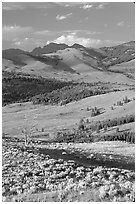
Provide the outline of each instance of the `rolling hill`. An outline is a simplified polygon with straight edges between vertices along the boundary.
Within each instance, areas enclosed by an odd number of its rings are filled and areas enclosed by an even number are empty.
[[[129,41],[131,42],[124,43],[120,45],[112,47],[104,47],[100,49],[104,51],[105,51],[105,52],[107,56],[106,58],[102,60],[103,64],[107,66],[111,66],[117,64],[124,63],[122,62],[127,62],[131,60],[135,59],[135,41]]]
[[[14,63],[13,64],[20,66],[23,66],[27,64],[25,63],[27,55],[28,52],[18,49],[6,49],[8,50],[3,50],[2,53],[2,58],[5,59],[10,60]]]
[[[108,70],[109,70],[116,73],[122,73],[129,77],[130,78],[136,79],[135,78],[135,60],[134,59],[127,62],[122,62],[124,63],[114,65],[109,67]]]

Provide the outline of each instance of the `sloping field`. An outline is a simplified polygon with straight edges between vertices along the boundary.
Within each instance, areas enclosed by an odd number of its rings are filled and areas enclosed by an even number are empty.
[[[92,82],[99,82],[97,81],[105,82],[118,83],[125,84],[134,85],[134,80],[132,79],[130,79],[126,76],[120,73],[105,72],[93,69],[93,68],[87,65],[82,63],[74,66],[73,68],[67,67],[66,68],[62,65],[59,64],[55,69],[50,65],[45,64],[40,62],[35,62],[31,64],[25,66],[21,69],[23,73],[25,73],[43,77],[46,78],[54,78],[58,80],[68,81],[85,82],[89,83]],[[69,72],[65,71],[65,69],[69,69]],[[75,73],[75,71],[78,72],[80,72],[80,74]]]
[[[29,129],[33,127],[37,128],[40,132],[43,127],[45,132],[49,132],[49,131],[53,132],[60,129],[66,128],[70,128],[74,127],[78,125],[81,118],[87,118],[91,116],[91,112],[87,111],[87,107],[96,107],[104,109],[104,113],[100,115],[91,118],[93,121],[97,120],[112,119],[112,118],[125,116],[128,114],[134,114],[135,110],[135,101],[131,99],[133,99],[134,95],[134,91],[126,91],[114,92],[102,95],[94,96],[83,99],[80,101],[70,103],[64,106],[50,106],[34,105],[30,103],[14,104],[3,107],[2,118],[3,116],[3,133],[6,133],[10,135],[20,135],[24,127]],[[111,110],[111,106],[121,100],[127,96],[132,101],[122,106],[115,106],[113,111]]]
[[[118,69],[118,66],[120,71],[122,68],[128,68],[126,69],[130,68],[128,69],[132,68],[130,69],[135,69],[135,59],[133,59],[133,60],[119,64],[116,65],[109,68],[116,68],[117,67]]]
[[[114,135],[116,132],[117,127],[119,127],[119,132],[129,131],[134,132],[135,132],[135,122],[130,123],[124,124],[119,126],[109,127],[107,130],[107,134],[112,135]],[[101,130],[100,132],[100,136],[104,136],[103,135],[105,136],[106,135],[106,131],[105,133],[104,130]]]
[[[105,72],[97,70],[88,65],[81,62],[78,64],[72,67],[72,68],[66,65],[65,66],[63,62],[59,62],[59,64],[55,66],[53,66],[50,64],[46,64],[42,62],[34,60],[33,61],[29,61],[27,65],[20,67],[13,64],[12,61],[3,59],[3,70],[8,71],[15,71],[33,75],[40,76],[46,78],[54,78],[58,80],[67,81],[71,81],[82,82],[82,81],[90,83],[91,82],[99,82],[97,81],[105,82],[118,83],[125,84],[134,85],[134,80],[127,77],[120,73]],[[75,73],[77,72],[81,73],[79,74]]]
[[[49,56],[51,57],[58,56],[60,61],[62,61],[72,67],[73,66],[74,66],[80,63],[80,59],[82,59],[82,53],[81,53],[77,50],[73,48],[68,48],[64,50],[60,50],[55,53],[43,55],[45,56]]]
[[[119,64],[109,67],[109,70],[116,72],[119,72],[127,74],[133,74],[131,75],[135,76],[135,60],[130,60],[132,61],[126,62]]]
[[[2,70],[7,71],[14,71],[18,68],[17,67],[11,60],[6,59],[2,59]]]
[[[34,74],[34,71],[36,75],[39,75],[43,73],[44,72],[54,71],[53,70],[53,69],[51,65],[48,65],[39,61],[32,60],[34,61],[30,62],[26,65],[21,68],[21,71],[24,73]]]

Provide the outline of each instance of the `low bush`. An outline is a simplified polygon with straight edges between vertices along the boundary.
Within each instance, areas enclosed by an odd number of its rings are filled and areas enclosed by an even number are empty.
[[[96,106],[95,108],[92,108],[91,113],[91,117],[92,117],[96,116],[100,114],[100,108],[99,110]]]

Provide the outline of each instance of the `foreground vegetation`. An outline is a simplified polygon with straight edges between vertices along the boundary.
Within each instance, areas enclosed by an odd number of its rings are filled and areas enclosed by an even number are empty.
[[[86,167],[79,164],[72,160],[65,161],[64,159],[53,159],[48,155],[40,152],[40,149],[28,147],[29,148],[24,147],[24,143],[20,142],[7,140],[3,140],[3,150],[2,191],[3,201],[8,202],[31,202],[35,201],[40,202],[45,201],[56,202],[54,201],[60,202],[73,201],[71,202],[82,201],[97,202],[112,201],[122,201],[131,202],[135,201],[135,175],[133,171],[129,170],[114,168],[109,168],[100,166],[96,167]]]

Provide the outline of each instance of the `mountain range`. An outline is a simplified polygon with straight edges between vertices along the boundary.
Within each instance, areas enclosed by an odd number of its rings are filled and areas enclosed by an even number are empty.
[[[47,73],[54,73],[58,74],[62,73],[67,74],[76,74],[89,73],[104,71],[109,71],[112,66],[118,65],[132,61],[134,61],[135,57],[135,41],[129,41],[131,42],[124,43],[116,46],[110,47],[102,47],[98,49],[92,48],[88,48],[78,44],[75,44],[71,46],[64,44],[51,43],[47,45],[42,48],[38,47],[34,49],[30,52],[18,49],[7,49],[2,51],[2,59],[3,71],[18,72],[42,76],[46,76]],[[120,65],[118,70],[120,72]]]

